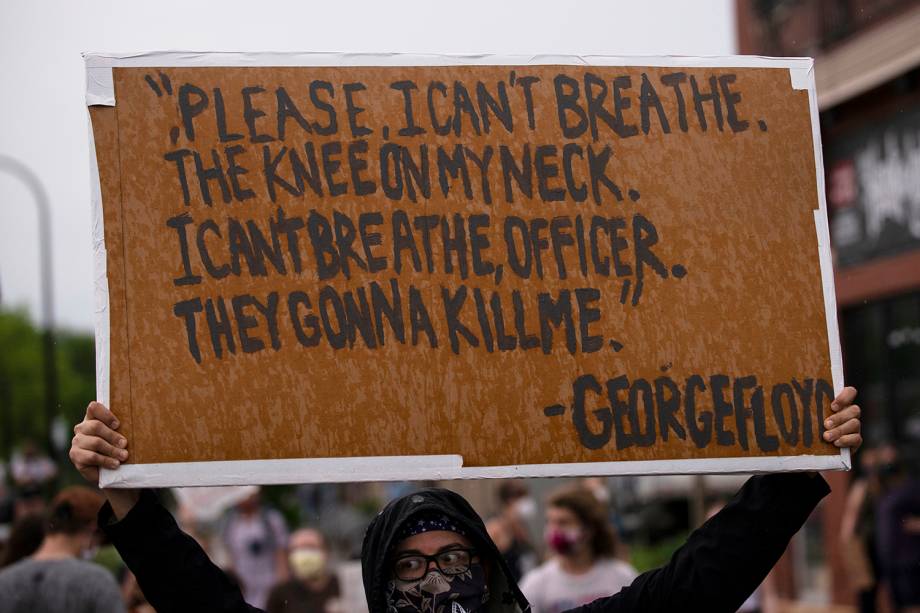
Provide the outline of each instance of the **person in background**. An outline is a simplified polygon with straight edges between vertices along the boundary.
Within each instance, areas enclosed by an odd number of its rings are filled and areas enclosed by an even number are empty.
[[[551,559],[523,577],[520,588],[530,603],[534,613],[560,613],[618,591],[632,582],[639,575],[629,564],[615,558],[616,539],[612,527],[607,520],[604,507],[591,492],[583,488],[570,488],[557,492],[549,498],[546,514],[545,540],[552,553]]]
[[[222,530],[222,539],[229,556],[230,569],[240,579],[246,602],[258,608],[265,608],[270,589],[277,583],[286,579],[288,575],[286,555],[287,531],[284,520],[280,513],[262,503],[260,492],[256,491],[232,510]]]
[[[888,486],[886,468],[894,458],[894,448],[888,444],[877,447],[863,449],[858,458],[858,471],[848,490],[840,530],[841,543],[845,553],[844,558],[848,575],[847,586],[856,594],[859,613],[876,613],[879,588],[883,575],[881,561],[877,553],[876,509]]]
[[[18,452],[14,453],[11,459],[10,470],[13,482],[18,488],[25,488],[31,486],[43,487],[57,476],[57,465],[46,455],[42,454],[33,440],[26,440],[22,444]]]
[[[10,467],[10,474],[13,485],[13,520],[32,514],[44,514],[47,509],[46,501],[49,496],[51,484],[57,475],[57,466],[49,457],[41,452],[33,440],[25,440],[11,458]]]
[[[6,546],[0,558],[0,569],[7,567],[34,553],[42,543],[45,535],[45,517],[40,514],[28,514],[21,517],[13,523]]]
[[[69,613],[87,611],[98,613],[124,613],[125,609],[117,583],[110,572],[84,559],[91,556],[97,541],[96,520],[104,498],[97,492],[82,485],[63,489],[52,502],[46,526],[46,534],[38,550],[31,556],[0,571],[0,609],[5,613]]]
[[[20,487],[17,487],[14,493],[13,508],[13,517],[14,521],[20,518],[30,515],[44,515],[47,511],[47,504],[42,487],[36,484],[31,484]]]
[[[515,579],[519,581],[524,574],[536,566],[536,558],[526,523],[535,516],[536,504],[524,483],[518,480],[506,480],[499,485],[498,492],[500,507],[499,514],[489,520],[486,524],[487,531],[508,564]]]
[[[906,474],[903,460],[893,457],[889,466],[882,468],[890,477],[891,487],[879,502],[876,516],[878,549],[881,562],[885,571],[897,613],[920,613],[920,478]]]
[[[291,578],[276,585],[270,592],[266,609],[267,613],[331,613],[340,595],[340,587],[337,577],[331,572],[327,544],[322,534],[317,530],[303,528],[292,533],[288,542],[287,556]]]

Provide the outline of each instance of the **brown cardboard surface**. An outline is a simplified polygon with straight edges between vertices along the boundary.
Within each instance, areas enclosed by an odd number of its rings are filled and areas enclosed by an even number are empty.
[[[110,302],[111,407],[126,425],[134,463],[317,457],[461,454],[466,466],[838,453],[820,440],[820,419],[831,397],[816,407],[815,380],[830,388],[830,360],[813,211],[818,207],[808,93],[792,89],[786,69],[529,66],[462,66],[458,67],[114,68],[117,107],[91,109],[103,198]],[[266,262],[266,275],[252,275],[243,257],[240,273],[214,279],[203,267],[194,229],[210,218],[222,234],[205,232],[205,243],[217,266],[228,263],[229,220],[252,221],[271,241],[269,221],[281,207],[288,218],[345,215],[358,227],[361,213],[381,212],[380,243],[371,252],[386,259],[386,270],[370,273],[350,258],[350,275],[320,280],[308,230],[297,231],[303,270],[295,273],[287,234],[278,236],[286,273]],[[288,309],[290,292],[304,292],[317,315],[322,287],[358,298],[375,281],[389,299],[392,280],[399,286],[406,342],[399,342],[384,318],[382,346],[375,327],[372,349],[360,330],[338,350],[324,336],[315,347],[300,344]],[[502,275],[446,272],[440,226],[430,234],[434,272],[428,272],[420,232],[413,230],[423,270],[414,271],[409,250],[402,253],[403,272],[393,272],[393,213],[399,209],[411,219],[433,215],[460,216],[489,215],[487,259],[503,266]],[[560,200],[544,201],[535,175],[531,198],[513,186],[513,202],[506,201],[498,148],[507,145],[519,162],[523,144],[557,146],[546,162],[561,165],[566,144],[577,144],[572,185],[586,181],[587,148],[614,150],[606,174],[622,191],[620,200],[601,184],[597,204],[589,181],[584,202],[566,192]],[[637,134],[624,137],[599,118],[598,133],[566,138],[560,130],[553,79],[561,73],[578,81],[584,107],[585,77],[596,74],[608,90],[600,105],[613,114],[615,82],[630,105],[620,104],[624,125],[636,125]],[[543,278],[515,276],[507,260],[503,223],[513,215],[523,220],[569,218],[561,233],[575,237],[575,223],[585,223],[585,275],[576,239],[560,251],[568,274],[561,280],[549,226],[540,234],[550,245],[542,254]],[[539,337],[538,294],[570,291],[575,352],[569,351],[565,328],[554,329],[550,349],[499,350],[491,295],[498,294],[507,335],[517,336],[512,293],[518,291],[524,308],[523,329]],[[408,198],[390,199],[379,184],[382,145],[405,145],[417,159],[421,143],[429,147],[431,197]],[[274,203],[266,192],[263,147],[273,159],[284,146],[305,158],[304,143],[315,146],[323,194],[292,195],[277,185]],[[435,81],[445,84],[431,96],[440,121],[458,104],[482,117],[476,82],[496,96],[498,82],[504,82],[513,114],[513,134],[490,113],[490,130],[476,135],[469,112],[462,115],[459,134],[434,135],[428,114],[428,85]],[[198,361],[190,349],[185,320],[173,312],[177,302],[223,298],[233,325],[235,352],[213,350],[205,312],[196,314]],[[487,204],[479,170],[470,162],[470,198],[457,179],[444,197],[436,166],[436,147],[452,153],[458,143],[475,154],[494,146]],[[622,221],[623,261],[632,274],[598,274],[590,250],[590,224],[595,217]],[[186,205],[174,162],[163,156],[179,149],[198,152],[209,169],[215,149],[227,179],[230,202],[223,201],[218,180],[208,180],[212,204],[204,203],[191,158],[185,163],[190,197]],[[271,292],[278,292],[277,342],[256,307],[242,307],[258,323],[248,332],[265,346],[247,354],[230,301],[247,294],[265,305]],[[635,236],[639,215],[653,225],[659,240],[650,248],[664,265],[665,278],[644,265],[643,293],[635,305]],[[336,109],[338,132],[323,136],[288,117],[284,142],[277,140],[276,89],[283,87],[309,125],[327,123],[326,103]],[[722,77],[728,90],[741,96],[731,106],[721,89],[722,130],[709,102],[702,106],[708,129],[702,130],[689,82],[691,75],[708,91],[710,77]],[[461,337],[455,353],[444,313],[444,291],[452,295],[466,287],[462,321],[477,338],[477,348]],[[356,196],[346,149],[354,140],[368,143],[363,179],[376,181],[376,194]],[[346,194],[332,196],[322,168],[321,146],[334,141],[343,143],[334,180],[346,183]],[[195,139],[189,138],[179,101],[187,83],[208,95],[208,107],[191,120]],[[189,262],[200,283],[176,284],[184,275],[177,230],[166,221],[189,214]],[[413,344],[408,303],[413,290],[427,308],[437,348],[423,331]],[[413,80],[414,118],[428,133],[404,137],[403,95],[389,84]],[[696,427],[710,436],[695,443],[686,412],[686,381],[697,374],[706,389],[695,396]],[[671,132],[664,132],[656,106],[648,104],[649,133],[642,131],[642,79],[653,84]],[[586,330],[601,338],[601,349],[585,351],[577,296],[600,315]],[[240,190],[252,189],[253,198],[234,198],[225,151],[239,145]],[[598,390],[587,393],[582,416],[575,409],[575,380],[593,374]],[[351,92],[356,122],[373,133],[351,134],[344,83],[364,84]],[[521,76],[539,77],[531,87],[535,128],[529,129]],[[491,324],[492,352],[478,322],[476,290]],[[780,435],[773,404],[783,402],[787,435],[796,421],[796,437]],[[684,72],[681,100],[660,78]],[[674,381],[682,397],[671,407],[662,378]],[[562,168],[547,180],[545,190],[567,187]],[[727,383],[721,408],[710,391],[722,376]],[[729,124],[730,107],[749,127],[736,133]],[[321,89],[311,101],[310,82],[328,81],[335,96]],[[744,377],[757,377],[736,399],[733,386]],[[247,123],[243,90],[250,90],[252,131]],[[295,186],[287,157],[278,172]],[[805,412],[793,381],[803,389],[811,404]],[[609,397],[623,375],[633,385]],[[215,87],[223,95],[223,117],[217,117]],[[601,231],[602,248],[611,257],[610,238]],[[354,245],[359,258],[367,260],[359,235]],[[758,443],[758,438],[777,440],[775,450]],[[795,420],[790,414],[788,397],[796,398]],[[683,104],[687,129],[678,121]]]

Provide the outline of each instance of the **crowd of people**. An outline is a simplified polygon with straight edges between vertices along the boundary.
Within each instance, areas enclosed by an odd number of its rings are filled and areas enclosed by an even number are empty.
[[[561,613],[595,602],[584,611],[668,610],[676,597],[706,599],[714,610],[760,610],[759,600],[743,602],[762,580],[826,488],[819,476],[782,475],[752,480],[737,497],[693,535],[665,568],[640,575],[631,565],[611,523],[605,490],[595,480],[573,481],[538,502],[522,480],[508,480],[497,485],[497,510],[484,524],[464,499],[444,489],[415,490],[411,485],[386,488],[396,496],[371,523],[364,538],[361,562],[349,559],[350,552],[331,548],[317,521],[289,521],[254,488],[204,528],[179,506],[175,511],[184,532],[151,492],[105,492],[109,503],[94,487],[70,486],[47,498],[58,469],[32,445],[26,448],[12,485],[11,528],[0,541],[0,613],[82,611],[142,613],[195,610],[206,597],[207,610],[282,613],[325,613],[431,611],[532,611],[536,613]],[[862,478],[851,491],[851,509],[844,521],[844,539],[884,543],[888,550],[866,549],[875,578],[881,556],[892,588],[908,590],[912,560],[906,553],[914,533],[893,543],[885,529],[870,531],[865,509],[872,505],[908,510],[917,486],[903,479],[886,481],[889,492],[880,490],[888,470],[869,453]],[[111,430],[108,450],[92,442],[99,458],[88,462],[79,453],[90,445],[76,437],[71,457],[79,471],[92,482],[101,464],[127,448]],[[100,545],[114,543],[123,561],[105,568],[91,561]],[[769,516],[748,516],[757,508],[776,503],[777,510]],[[845,428],[848,446],[858,445],[858,427]],[[87,412],[97,439],[103,436],[96,414]],[[775,522],[752,535],[747,533],[757,521]],[[759,547],[756,557],[739,556],[739,548]],[[543,516],[542,533],[534,518]],[[718,585],[730,578],[737,585]],[[193,584],[197,594],[182,589]]]
[[[485,526],[535,613],[559,613],[613,593],[630,584],[637,576],[618,543],[603,500],[583,482],[572,483],[551,493],[541,504],[532,497],[524,480],[508,480],[497,485],[498,509]],[[321,532],[305,526],[290,531],[281,513],[263,500],[257,489],[229,509],[209,527],[201,525],[179,505],[175,512],[184,528],[209,555],[220,559],[225,576],[240,589],[247,603],[271,613],[350,613],[365,610],[364,593],[357,575],[346,578],[347,560],[337,561]],[[35,612],[35,603],[41,600],[46,611],[82,611],[150,613],[155,610],[145,597],[134,574],[123,565],[112,571],[90,561],[104,540],[96,525],[103,498],[95,489],[73,485],[58,493],[42,512],[29,511],[16,519],[4,545],[0,574],[0,613]],[[536,515],[544,514],[542,535],[533,529]]]
[[[150,613],[154,610],[145,597],[134,574],[122,564],[113,571],[91,561],[105,540],[97,528],[97,517],[105,499],[97,490],[80,485],[63,488],[46,506],[42,497],[28,496],[29,505],[17,505],[16,518],[2,544],[0,559],[0,613],[35,612],[35,603],[41,601],[48,612],[95,611],[102,613]],[[486,526],[535,612],[557,612],[594,600],[630,583],[638,575],[625,560],[617,558],[616,539],[603,504],[591,491],[577,483],[555,493],[547,500],[544,543],[534,537],[533,521],[539,509],[523,480],[506,480],[497,486],[498,509]],[[221,515],[220,519],[205,527],[177,500],[176,514],[187,533],[212,556],[221,559],[224,572],[241,591],[246,602],[270,613],[350,613],[366,607],[359,577],[353,574],[348,585],[342,572],[348,561],[337,563],[321,531],[306,526],[290,530],[282,514],[264,501],[257,487]],[[540,565],[541,549],[546,551],[545,561]]]
[[[0,535],[0,613],[155,613],[133,572],[122,562],[110,563],[99,548],[109,545],[97,522],[105,499],[98,489],[80,485],[64,487],[48,500],[41,492],[53,490],[54,470],[39,482],[18,480],[12,487],[0,489],[0,496],[6,506],[0,524],[8,526]],[[223,568],[229,580],[242,591],[247,602],[271,613],[345,613],[350,610],[341,599],[340,575],[322,533],[312,528],[299,528],[289,533],[287,522],[277,510],[261,501],[259,488],[240,488],[252,491],[207,527],[179,503],[176,510],[188,532],[204,548],[223,560]],[[363,606],[363,593],[358,585],[357,601]]]

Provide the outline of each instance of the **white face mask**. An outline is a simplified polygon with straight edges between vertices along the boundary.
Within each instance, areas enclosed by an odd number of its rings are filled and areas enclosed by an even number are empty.
[[[514,504],[514,511],[522,520],[530,520],[535,517],[537,510],[537,505],[534,499],[528,496],[519,499]]]
[[[315,578],[321,575],[324,571],[326,567],[326,555],[324,551],[317,548],[305,547],[292,550],[289,554],[289,562],[294,576],[302,580],[307,580]]]

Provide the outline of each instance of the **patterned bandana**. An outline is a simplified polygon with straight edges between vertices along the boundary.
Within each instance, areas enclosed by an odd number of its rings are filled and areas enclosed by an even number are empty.
[[[434,569],[421,579],[414,581],[404,581],[397,579],[390,580],[387,587],[387,613],[480,613],[489,599],[489,592],[483,567],[477,563],[473,563],[467,572],[459,575],[446,576]]]
[[[466,536],[466,532],[456,525],[456,523],[444,514],[432,511],[428,513],[423,513],[412,517],[401,526],[396,534],[394,542],[398,542],[407,538],[423,533],[433,531],[448,531],[456,533],[462,536]]]

